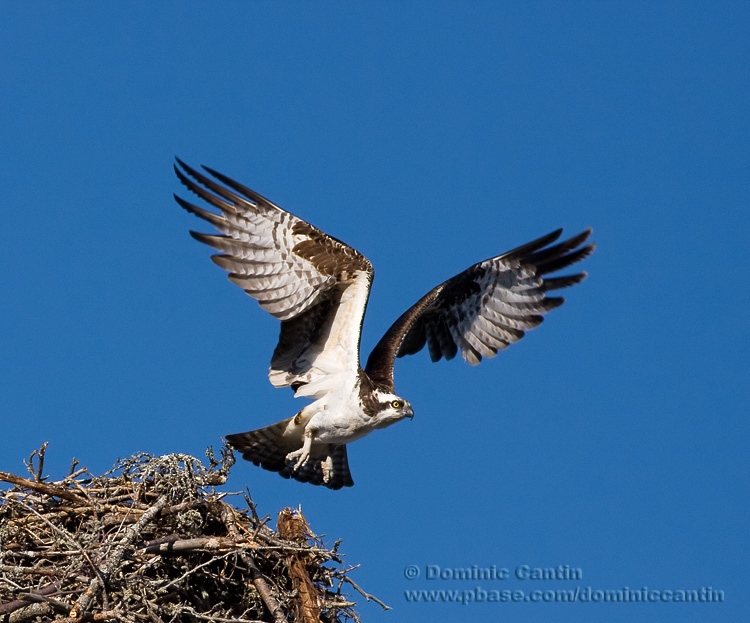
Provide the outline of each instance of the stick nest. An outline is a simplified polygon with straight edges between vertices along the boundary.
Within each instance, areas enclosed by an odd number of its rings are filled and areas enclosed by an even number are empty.
[[[267,525],[268,518],[260,519],[248,493],[244,494],[247,509],[241,510],[223,500],[243,493],[219,493],[213,488],[225,482],[234,457],[225,447],[219,460],[208,449],[209,468],[192,456],[175,454],[159,457],[141,454],[120,461],[104,476],[93,476],[74,462],[68,478],[48,483],[42,476],[45,446],[32,454],[27,465],[31,479],[0,471],[0,480],[13,485],[0,491],[0,620],[4,622],[38,621],[217,622],[257,621],[319,623],[359,620],[352,608],[356,605],[341,594],[342,583],[349,583],[367,598],[383,603],[362,591],[349,577],[337,552],[338,542],[329,550],[310,530],[300,511],[281,510],[276,531]]]

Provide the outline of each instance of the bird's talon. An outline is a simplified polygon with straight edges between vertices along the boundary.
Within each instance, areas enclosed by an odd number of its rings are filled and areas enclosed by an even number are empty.
[[[309,452],[305,452],[303,447],[299,449],[291,452],[286,456],[286,463],[294,463],[293,468],[292,466],[293,471],[297,471],[306,463],[309,458]]]

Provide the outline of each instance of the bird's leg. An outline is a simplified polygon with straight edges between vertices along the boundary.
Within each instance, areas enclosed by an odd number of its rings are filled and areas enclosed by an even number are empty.
[[[302,448],[287,454],[286,459],[288,461],[292,461],[296,460],[293,470],[295,471],[303,466],[310,457],[311,448],[314,431],[310,428],[306,428],[304,434],[304,440]]]
[[[328,454],[325,459],[326,460],[321,461],[321,466],[323,477],[324,483],[330,483],[333,476],[334,469],[333,466],[333,462],[331,454]]]

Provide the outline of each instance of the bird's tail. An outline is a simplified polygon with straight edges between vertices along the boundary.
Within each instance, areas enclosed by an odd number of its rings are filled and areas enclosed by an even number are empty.
[[[286,458],[290,453],[303,447],[304,425],[297,424],[296,416],[263,428],[241,433],[227,435],[226,439],[233,448],[241,452],[244,459],[267,470],[277,472],[283,477],[335,489],[354,485],[350,474],[345,444],[329,444],[313,445],[309,459],[300,468],[295,468],[296,460]]]
[[[302,430],[297,436],[290,429],[294,418],[289,418],[269,426],[251,431],[227,435],[226,438],[233,448],[241,452],[244,459],[271,471],[279,471],[285,467],[287,454],[302,445]]]

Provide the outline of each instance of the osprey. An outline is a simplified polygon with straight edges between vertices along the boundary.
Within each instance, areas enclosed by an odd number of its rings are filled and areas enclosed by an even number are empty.
[[[205,166],[210,178],[177,159],[176,175],[188,189],[220,212],[208,211],[174,195],[179,206],[213,225],[220,235],[190,231],[191,236],[221,252],[210,259],[229,272],[229,279],[258,301],[261,307],[281,321],[280,337],[271,360],[269,380],[276,387],[291,387],[296,395],[314,400],[292,417],[260,429],[226,436],[232,447],[242,452],[243,458],[285,477],[335,489],[353,485],[347,461],[347,444],[413,415],[409,402],[394,392],[394,359],[417,352],[427,345],[432,360],[451,359],[459,352],[473,366],[522,338],[525,331],[541,324],[543,314],[565,302],[561,297],[548,297],[546,293],[581,282],[586,272],[550,278],[545,276],[572,265],[592,253],[594,244],[584,245],[592,229],[557,244],[562,228],[504,254],[479,262],[429,291],[394,322],[372,351],[363,370],[359,359],[360,333],[374,273],[371,263],[359,252],[276,205],[254,191]]]

